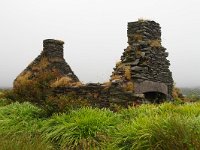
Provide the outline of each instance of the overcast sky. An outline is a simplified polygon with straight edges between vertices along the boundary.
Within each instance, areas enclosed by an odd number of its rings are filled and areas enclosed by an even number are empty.
[[[169,55],[168,59],[170,60],[171,64],[170,68],[177,86],[188,87],[200,85],[200,0],[0,0],[0,86],[12,86],[12,82],[16,77],[32,60],[39,55],[42,49],[42,43],[44,39],[50,38],[59,39],[65,41],[64,50],[64,57],[80,80],[84,82],[103,82],[108,80],[116,63],[120,58],[123,51],[127,46],[127,22],[131,22],[136,21],[140,18],[154,20],[160,24],[162,28],[162,45],[167,48]]]

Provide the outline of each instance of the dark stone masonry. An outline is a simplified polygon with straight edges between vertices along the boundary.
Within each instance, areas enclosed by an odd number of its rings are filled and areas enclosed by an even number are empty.
[[[15,80],[13,85],[14,89],[17,85],[23,86],[22,83],[26,81],[32,80],[36,80],[39,75],[40,77],[40,74],[45,74],[43,73],[49,74],[49,75],[54,73],[57,77],[59,79],[61,79],[63,77],[69,77],[72,83],[73,82],[79,82],[79,80],[70,67],[66,62],[63,56],[63,46],[64,42],[59,40],[48,39],[43,41],[43,49],[40,55],[30,64],[28,66]]]
[[[172,91],[173,83],[172,74],[169,69],[170,62],[167,60],[168,54],[165,49],[161,44],[161,29],[158,23],[151,21],[146,21],[140,20],[142,21],[132,22],[128,23],[128,32],[127,30],[128,38],[128,47],[124,51],[121,57],[121,61],[117,64],[111,77],[111,81],[117,79],[122,82],[131,82],[134,87],[134,92],[137,94],[144,94],[144,96],[150,98],[155,99],[156,97],[161,98],[166,98],[171,99],[172,95]]]
[[[72,93],[81,98],[88,99],[92,105],[100,107],[109,107],[113,104],[118,104],[126,106],[144,102],[163,102],[164,100],[172,98],[172,91],[173,83],[172,74],[169,69],[169,60],[167,60],[168,54],[165,49],[161,44],[161,29],[159,24],[153,21],[139,20],[140,21],[128,23],[128,29],[127,33],[128,37],[128,47],[124,51],[120,61],[116,65],[109,81],[102,84],[96,83],[82,84],[69,66],[65,61],[63,57],[63,46],[64,42],[58,40],[48,39],[43,41],[43,50],[39,56],[14,80],[14,88],[18,86],[18,85],[23,86],[22,82],[25,80],[35,80],[38,74],[45,72],[54,73],[57,75],[57,79],[50,83],[54,94],[68,94]]]

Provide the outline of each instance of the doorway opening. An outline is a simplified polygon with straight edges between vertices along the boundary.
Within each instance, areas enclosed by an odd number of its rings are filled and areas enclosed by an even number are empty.
[[[146,100],[147,100],[153,103],[159,103],[164,102],[167,98],[168,97],[164,94],[160,92],[146,92],[144,93],[143,93]]]

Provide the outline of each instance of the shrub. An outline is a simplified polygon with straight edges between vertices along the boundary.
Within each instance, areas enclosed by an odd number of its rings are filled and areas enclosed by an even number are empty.
[[[188,99],[188,101],[193,102],[200,102],[200,95],[196,93],[192,93],[188,95],[187,95],[186,99]]]
[[[116,67],[118,67],[123,63],[121,61],[117,61],[116,63]]]
[[[16,96],[14,96],[18,99],[16,100],[21,102],[28,101],[37,104],[43,104],[44,101],[49,94],[51,94],[51,90],[50,83],[56,79],[56,74],[57,73],[53,72],[50,73],[45,71],[37,74],[37,76],[33,79],[24,80],[24,82],[17,82],[14,87],[13,92]]]
[[[23,103],[21,104],[17,102],[9,105],[3,106],[0,107],[0,147],[1,149],[10,150],[25,150],[29,149],[31,150],[36,149],[40,150],[41,149],[48,150],[52,149],[52,145],[50,143],[46,143],[42,140],[41,135],[39,131],[40,126],[41,128],[42,116],[42,110],[37,107],[32,105],[29,103]]]
[[[200,109],[199,111],[200,105],[195,103],[194,110],[191,104],[175,105],[170,103],[166,103],[158,106],[152,105],[143,105],[137,108],[130,108],[121,112],[122,115],[125,120],[122,124],[118,126],[118,130],[112,134],[113,141],[112,146],[113,149],[120,149],[124,150],[133,149],[135,150],[140,149],[159,149],[157,150],[164,149],[178,149],[176,150],[183,149],[199,149],[200,147]]]
[[[174,84],[172,91],[172,97],[177,100],[182,100],[183,102],[184,98],[180,89],[176,87],[175,86]]]
[[[126,91],[132,91],[133,93],[134,89],[134,83],[131,81],[127,82],[123,84],[123,89]]]
[[[145,19],[141,17],[142,18],[138,18],[138,22],[146,22],[151,20]]]
[[[1,107],[0,108],[0,134],[15,134],[25,132],[32,133],[36,131],[40,125],[40,123],[41,119],[39,119],[42,112],[41,109],[38,108],[34,106],[29,103],[25,103],[21,104],[17,102],[16,103],[12,103],[12,104]]]
[[[115,114],[112,112],[108,110],[104,109],[101,110],[96,108],[95,109],[87,108],[82,108],[76,111],[73,111],[69,114],[55,115],[50,119],[44,122],[44,126],[42,129],[44,136],[44,137],[47,141],[51,141],[56,143],[61,146],[59,147],[62,149],[100,149],[104,146],[105,142],[109,142],[109,133],[113,130],[114,130],[116,125],[119,121],[119,115]]]
[[[11,101],[7,99],[3,98],[0,98],[0,107],[3,106],[5,106],[11,103]]]
[[[178,149],[199,149],[200,147],[200,134],[199,119],[176,116],[169,116],[165,117],[161,115],[162,116],[148,117],[140,117],[135,119],[131,122],[127,122],[123,124],[119,127],[117,132],[115,132],[114,139],[114,144],[118,147],[116,148],[125,149],[135,149],[133,150],[140,149]]]
[[[79,98],[75,95],[73,93],[69,93],[66,95],[60,95],[54,96],[50,96],[45,99],[45,105],[42,106],[46,112],[48,116],[49,116],[54,113],[57,113],[68,112],[73,109],[77,109],[85,106],[89,106],[90,105],[89,100]]]
[[[111,78],[111,80],[121,80],[122,78],[122,76],[118,75],[112,75]]]
[[[71,86],[80,86],[83,84],[80,82],[75,82],[72,80],[73,79],[67,76],[64,77],[60,77],[62,78],[56,80],[56,81],[51,84],[51,87],[56,87]]]

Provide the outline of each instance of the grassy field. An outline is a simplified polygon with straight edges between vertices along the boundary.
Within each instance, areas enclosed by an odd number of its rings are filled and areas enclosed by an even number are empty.
[[[165,103],[158,105],[151,105],[147,104],[127,109],[123,109],[115,113],[107,109],[102,109],[85,107],[65,113],[59,114],[54,114],[48,118],[43,110],[29,103],[17,103],[8,104],[6,99],[0,99],[0,150],[55,150],[59,149],[64,150],[82,150],[80,149],[89,150],[103,149],[110,150],[173,150],[196,150],[200,149],[200,103],[189,103],[176,105],[171,103]]]

